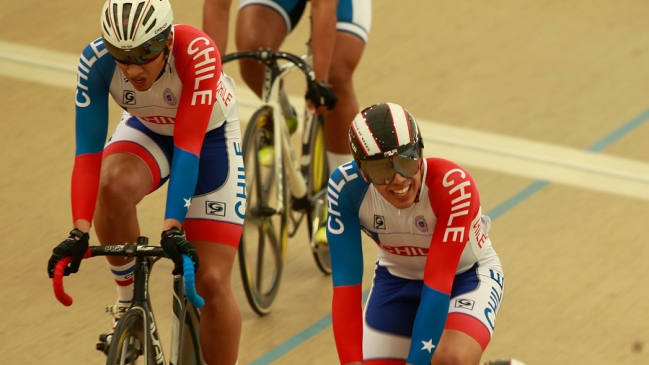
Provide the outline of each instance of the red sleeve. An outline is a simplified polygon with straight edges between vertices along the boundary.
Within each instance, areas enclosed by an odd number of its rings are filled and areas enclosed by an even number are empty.
[[[84,154],[76,156],[72,174],[71,191],[72,212],[73,222],[82,219],[92,222],[95,207],[98,193],[102,154],[102,152],[91,154]]]
[[[437,218],[426,263],[424,274],[424,283],[429,287],[450,295],[453,282],[460,258],[468,240],[472,220],[480,210],[480,198],[475,182],[469,173],[455,163],[443,159],[429,158],[427,161],[428,169],[425,182],[428,186],[430,203]]]
[[[222,72],[220,55],[213,41],[202,31],[192,26],[186,25],[175,25],[174,30],[174,41],[173,52],[175,60],[176,69],[183,84],[183,87],[175,120],[174,139],[176,147],[199,156],[206,130],[209,123],[216,97],[217,82]]]
[[[351,286],[338,286],[334,287],[332,308],[332,319],[334,336],[340,362],[342,364],[363,360],[362,349],[362,333],[363,329],[362,320],[362,286],[360,284]]]

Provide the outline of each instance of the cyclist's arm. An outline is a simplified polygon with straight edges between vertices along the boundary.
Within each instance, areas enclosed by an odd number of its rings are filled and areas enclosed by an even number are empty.
[[[469,236],[472,219],[480,210],[480,198],[474,181],[467,172],[452,162],[440,159],[434,159],[435,163],[429,163],[430,170],[425,183],[429,186],[430,201],[437,218],[425,267],[422,294],[413,329],[412,340],[407,363],[417,365],[429,364],[442,334],[448,312],[451,291],[459,261]]]
[[[213,40],[221,54],[225,55],[227,46],[230,9],[232,0],[204,0],[203,9],[203,14],[202,27],[204,32]]]
[[[362,284],[363,266],[361,232],[361,227],[358,215],[358,206],[366,189],[367,184],[362,181],[354,163],[349,163],[340,167],[333,173],[329,182],[328,199],[329,207],[327,227],[327,235],[330,248],[333,284],[332,317],[334,335],[338,354],[341,364],[349,364],[355,362],[362,362],[363,358],[362,351]]]
[[[313,68],[318,82],[329,82],[329,71],[331,67],[336,37],[337,10],[338,0],[311,0],[312,12],[312,40]]]
[[[164,224],[163,229],[168,229],[175,225],[182,224],[189,208],[196,186],[198,175],[200,153],[205,135],[216,100],[216,90],[217,82],[221,74],[221,61],[219,53],[214,43],[202,32],[194,27],[177,25],[174,32],[174,53],[176,68],[183,85],[174,127],[174,150],[169,181]]]
[[[116,66],[114,61],[107,53],[100,38],[87,46],[82,53],[79,61],[77,73],[77,85],[75,99],[75,118],[76,150],[71,182],[71,199],[74,227],[84,232],[88,232],[91,224],[98,192],[102,153],[107,136],[108,126],[108,106],[109,84]]]

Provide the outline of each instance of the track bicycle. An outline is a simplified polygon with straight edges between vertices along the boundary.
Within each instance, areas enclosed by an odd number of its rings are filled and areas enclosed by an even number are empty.
[[[305,107],[301,123],[304,127],[300,163],[295,155],[280,104],[280,88],[283,80],[295,70],[299,70],[305,75],[308,91],[319,87],[315,79],[315,74],[310,66],[311,56],[310,49],[306,55],[298,56],[290,53],[265,49],[232,53],[223,57],[222,63],[248,58],[264,64],[265,72],[262,96],[262,104],[253,114],[246,128],[242,144],[244,163],[246,170],[246,214],[238,254],[243,284],[249,304],[258,315],[267,315],[271,310],[278,291],[284,264],[287,240],[295,235],[302,221],[306,220],[310,248],[318,268],[325,274],[331,274],[331,268],[328,244],[316,242],[316,231],[326,223],[326,193],[329,176],[325,150],[323,118]],[[260,150],[271,144],[275,152],[270,162],[263,163],[259,158]]]
[[[119,320],[112,335],[101,334],[96,349],[107,353],[107,365],[141,364],[150,365],[165,365],[166,361],[151,304],[148,289],[148,284],[153,264],[166,255],[160,246],[148,246],[148,237],[139,237],[136,244],[97,246],[90,246],[84,257],[105,256],[122,256],[128,258],[135,258],[136,262],[134,273],[134,294],[132,304]],[[183,275],[174,275],[173,290],[173,319],[169,365],[203,365],[199,334],[200,314],[199,310],[204,304],[204,300],[196,292],[194,281],[194,266],[189,256],[183,254]],[[54,269],[53,284],[55,296],[64,306],[70,306],[74,300],[65,292],[63,285],[64,269],[71,260],[69,255],[59,261]]]

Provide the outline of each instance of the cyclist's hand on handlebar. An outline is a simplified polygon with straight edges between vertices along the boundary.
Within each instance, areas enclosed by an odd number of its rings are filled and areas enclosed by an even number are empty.
[[[69,265],[65,267],[64,275],[67,276],[78,271],[81,261],[89,247],[89,234],[81,231],[77,229],[73,229],[70,233],[69,237],[53,249],[53,253],[48,262],[48,266],[47,268],[49,277],[53,278],[54,269],[58,261],[65,256],[72,256],[72,260]]]
[[[198,271],[199,263],[199,258],[193,245],[187,241],[184,232],[177,228],[175,227],[162,232],[161,245],[164,251],[175,264],[173,272],[174,275],[178,275],[182,274],[182,269],[183,261],[181,253],[185,253],[190,257],[194,264],[194,272]]]
[[[305,98],[310,101],[317,110],[321,106],[325,106],[329,110],[333,109],[337,103],[338,99],[332,90],[332,85],[325,82],[319,82],[315,83],[309,83],[308,89]]]

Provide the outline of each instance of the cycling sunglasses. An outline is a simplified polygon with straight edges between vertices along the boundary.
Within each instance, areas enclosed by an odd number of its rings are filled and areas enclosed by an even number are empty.
[[[148,64],[154,61],[167,50],[167,41],[169,32],[163,32],[139,46],[131,49],[124,49],[116,47],[104,39],[104,44],[106,49],[115,60],[117,62],[124,65],[130,65],[134,64],[140,66]]]
[[[375,160],[364,160],[360,161],[361,170],[372,183],[376,185],[386,185],[392,183],[397,173],[406,178],[410,178],[418,172],[420,168],[421,159],[415,156],[410,156],[396,155],[391,157]]]

